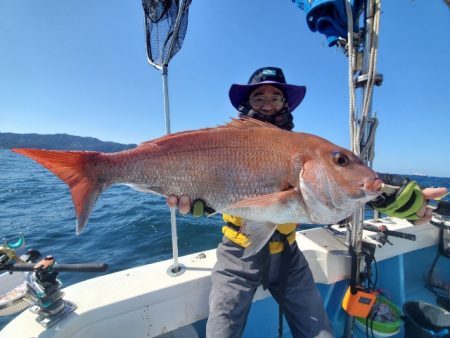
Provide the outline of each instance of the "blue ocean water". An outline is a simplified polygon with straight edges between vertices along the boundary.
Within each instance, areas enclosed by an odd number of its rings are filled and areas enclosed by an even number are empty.
[[[25,236],[26,246],[22,251],[32,248],[39,250],[44,255],[53,255],[59,263],[105,262],[109,265],[108,273],[171,258],[172,252],[170,225],[170,214],[163,198],[159,196],[137,192],[126,186],[113,186],[102,194],[93,211],[86,227],[80,235],[75,235],[75,214],[68,187],[54,175],[32,160],[4,149],[0,149],[0,237],[16,240],[21,232]],[[222,237],[220,216],[199,218],[178,215],[178,243],[180,256],[216,247]],[[60,278],[65,286],[99,275],[99,273],[66,273],[60,273]],[[450,178],[410,176],[424,186],[444,186],[450,189]],[[13,317],[0,317],[0,329]]]

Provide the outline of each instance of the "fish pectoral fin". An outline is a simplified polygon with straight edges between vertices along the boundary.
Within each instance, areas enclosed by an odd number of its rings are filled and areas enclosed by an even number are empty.
[[[246,258],[251,256],[259,252],[265,245],[269,240],[275,231],[278,225],[272,223],[262,222],[246,221],[244,227],[244,231],[248,238],[248,246],[244,249],[244,253],[242,258]]]
[[[266,209],[272,207],[278,207],[286,204],[294,199],[298,200],[300,196],[297,189],[289,189],[289,190],[263,195],[258,196],[242,200],[231,205],[221,210],[220,209],[220,213],[234,214],[233,211],[240,210],[241,211],[245,209]]]
[[[125,183],[124,185],[128,186],[133,189],[140,192],[149,193],[153,193],[162,196],[167,197],[167,195],[165,195],[162,188],[161,187],[149,185],[139,184]]]

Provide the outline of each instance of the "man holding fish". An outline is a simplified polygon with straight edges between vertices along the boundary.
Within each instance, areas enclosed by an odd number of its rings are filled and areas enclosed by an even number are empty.
[[[306,87],[287,84],[280,68],[267,67],[255,71],[247,85],[232,85],[229,94],[233,106],[239,110],[241,119],[232,121],[224,126],[176,133],[146,142],[133,149],[115,153],[75,151],[57,151],[19,148],[12,151],[30,157],[54,173],[69,186],[77,217],[77,234],[85,226],[96,201],[102,192],[114,184],[126,184],[140,191],[166,196],[169,206],[178,206],[182,213],[203,214],[203,210],[210,209],[224,214],[223,240],[217,250],[217,262],[212,273],[212,288],[210,296],[210,313],[207,325],[207,337],[238,337],[242,334],[255,290],[261,284],[269,289],[281,308],[295,337],[332,337],[333,333],[306,260],[295,242],[295,228],[298,223],[332,224],[347,218],[358,208],[382,195],[381,189],[383,182],[378,175],[351,152],[315,135],[293,132],[292,111],[301,103],[306,91]],[[420,191],[411,181],[394,197],[377,200],[377,207],[383,208],[384,212],[424,223],[431,218],[431,209],[427,208],[426,199],[439,197],[446,193],[445,187]]]
[[[269,290],[280,306],[280,310],[285,316],[294,337],[332,337],[333,333],[306,259],[295,242],[296,223],[278,224],[275,231],[263,248],[249,257],[244,251],[249,244],[249,239],[246,233],[246,219],[228,214],[223,214],[225,224],[222,229],[224,236],[217,250],[217,262],[212,273],[212,288],[210,296],[210,312],[207,324],[207,337],[241,337],[245,325],[255,291],[260,284]],[[250,117],[273,124],[282,129],[290,131],[294,128],[292,112],[302,101],[306,91],[306,87],[287,84],[281,69],[273,67],[265,67],[255,71],[246,85],[232,84],[229,95],[232,104],[239,112],[239,117]],[[394,175],[381,175],[386,183],[404,185],[402,193],[412,195],[399,205],[398,198],[377,197],[375,205],[392,216],[399,216],[397,210],[402,210],[402,215],[418,224],[426,223],[431,219],[432,209],[428,208],[425,200],[442,196],[447,192],[445,188],[418,190],[417,184]],[[168,198],[169,206],[178,206],[181,212],[201,216],[207,208],[203,200],[199,199],[192,203],[188,195],[178,197],[173,195]],[[336,157],[336,165],[350,165],[351,159]],[[332,182],[322,178],[322,184],[334,189]],[[356,172],[351,175],[369,175],[369,173]],[[318,166],[315,174],[320,177]],[[321,208],[320,212],[327,212],[326,208]]]

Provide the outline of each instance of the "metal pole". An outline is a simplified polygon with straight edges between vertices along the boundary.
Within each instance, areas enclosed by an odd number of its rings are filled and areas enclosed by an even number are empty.
[[[363,223],[364,219],[364,207],[353,213],[351,225],[351,245],[356,255],[356,276],[355,281],[357,285],[359,282],[360,258],[362,251]],[[367,0],[365,8],[365,32],[363,54],[362,75],[367,75],[368,73],[370,58],[370,54],[372,46],[372,37],[373,21],[374,7],[373,0]],[[353,329],[354,319],[352,316],[347,315],[345,320],[344,333],[344,338],[351,338]],[[361,88],[363,94],[361,99],[362,103],[359,112],[361,114],[363,111],[363,107],[365,100],[369,100],[368,110],[370,119],[372,104],[372,92],[370,92],[370,97],[365,99],[366,88],[369,84],[367,80]],[[360,140],[356,140],[362,144],[366,144],[367,138],[369,134],[367,120],[362,121],[363,122],[359,125],[360,131]],[[362,160],[367,164],[367,158],[362,158]],[[360,114],[360,119],[362,120],[362,116]]]
[[[168,84],[168,64],[170,59],[172,55],[172,50],[175,44],[178,35],[181,18],[184,10],[184,6],[185,0],[180,0],[178,7],[178,11],[177,16],[174,27],[172,40],[165,60],[163,60],[162,72],[163,90],[164,100],[165,122],[167,135],[171,133],[170,122],[170,109],[169,105]],[[177,237],[176,214],[176,208],[170,208],[171,216],[171,228],[172,242],[173,256],[174,264],[168,269],[168,273],[172,276],[176,276],[182,274],[184,271],[183,266],[178,263],[178,250]]]
[[[176,210],[175,206],[170,208],[171,218],[171,233],[172,243],[173,259],[174,263],[169,269],[169,273],[172,275],[178,275],[180,271],[180,268],[178,260],[178,252],[177,235],[176,214]],[[171,133],[170,122],[170,111],[168,89],[168,65],[163,65],[161,70],[162,72],[163,94],[164,98],[164,109],[165,119],[166,133],[169,134]]]
[[[178,252],[177,237],[176,216],[176,210],[175,206],[170,208],[171,216],[171,231],[172,239],[173,259],[174,262],[171,268],[172,273],[176,275],[180,270],[178,259]]]
[[[166,129],[166,133],[169,134],[171,133],[170,122],[170,109],[169,105],[168,84],[168,66],[163,64],[162,69],[162,79],[163,89],[164,105],[165,123]]]
[[[167,135],[171,133],[170,122],[170,109],[169,105],[168,84],[168,64],[170,59],[172,55],[172,50],[178,35],[179,27],[184,8],[184,0],[181,0],[178,5],[178,11],[173,32],[174,35],[171,42],[167,55],[167,59],[163,61],[162,73],[163,87],[164,101],[165,121]],[[178,261],[178,244],[176,218],[176,208],[170,208],[171,216],[171,230],[173,257],[174,263],[169,269],[171,273],[175,276],[182,273]]]
[[[367,1],[365,10],[366,12],[365,16],[366,18],[366,28],[363,52],[363,57],[362,74],[367,74],[368,70],[371,46],[372,44],[371,32],[373,24],[373,0]],[[362,228],[364,216],[364,207],[353,214],[353,222],[351,243],[357,255],[361,253],[362,245],[362,235],[363,233]],[[366,139],[368,135],[367,121],[360,126],[361,130],[361,140],[364,140],[364,144],[366,143]],[[372,104],[372,91],[369,100],[369,118]],[[367,80],[363,85],[361,90],[365,93],[365,90],[368,84]],[[364,100],[364,94],[363,96],[363,102]],[[360,111],[362,111],[362,107]],[[366,159],[362,159],[363,161]],[[358,266],[359,269],[359,263]]]

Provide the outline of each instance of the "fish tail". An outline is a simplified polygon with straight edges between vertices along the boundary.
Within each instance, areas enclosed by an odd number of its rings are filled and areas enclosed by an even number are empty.
[[[95,171],[89,169],[88,162],[100,158],[101,153],[97,152],[69,151],[57,151],[23,148],[14,148],[12,151],[31,158],[52,172],[69,186],[76,212],[77,220],[76,232],[79,234],[85,225],[96,201],[103,190],[107,188],[108,184],[104,183],[99,183],[99,181],[95,176]]]

